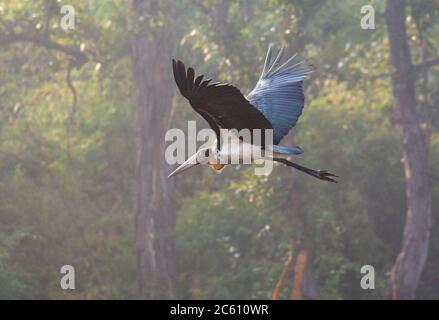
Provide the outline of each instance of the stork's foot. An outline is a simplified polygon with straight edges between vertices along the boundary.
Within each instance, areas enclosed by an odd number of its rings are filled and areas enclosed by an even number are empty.
[[[328,181],[336,183],[338,183],[338,181],[334,179],[338,177],[337,175],[326,170],[313,170],[315,171],[311,174],[315,177],[321,180]]]
[[[273,161],[279,162],[303,172],[321,180],[337,183],[337,182],[334,178],[338,177],[337,175],[330,172],[326,170],[316,170],[309,168],[303,166],[282,158],[273,158]]]

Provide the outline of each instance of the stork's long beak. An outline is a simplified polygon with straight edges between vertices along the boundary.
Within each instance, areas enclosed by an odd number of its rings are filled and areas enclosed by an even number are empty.
[[[194,166],[199,164],[199,162],[197,160],[197,154],[195,154],[192,156],[182,164],[170,174],[169,174],[168,178],[170,178],[179,174],[189,169]]]

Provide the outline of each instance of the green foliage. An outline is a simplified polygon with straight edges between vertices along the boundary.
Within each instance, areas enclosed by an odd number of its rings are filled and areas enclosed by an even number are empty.
[[[261,71],[265,51],[269,43],[285,44],[289,53],[297,52],[315,66],[316,71],[306,83],[306,108],[294,132],[284,143],[303,146],[306,152],[296,160],[315,168],[331,169],[340,175],[339,185],[326,184],[277,165],[270,177],[255,177],[251,168],[227,167],[220,177],[207,168],[197,168],[176,180],[175,200],[177,209],[176,241],[178,298],[192,298],[193,278],[200,277],[201,298],[224,299],[265,299],[270,297],[286,259],[304,247],[312,251],[312,271],[320,298],[359,299],[382,298],[389,280],[389,272],[400,248],[405,217],[404,177],[398,136],[391,117],[392,96],[389,78],[372,78],[388,71],[389,52],[382,15],[383,1],[372,1],[377,11],[377,29],[372,32],[362,30],[359,25],[361,1],[170,1],[157,1],[157,14],[153,17],[143,17],[134,30],[131,10],[126,1],[77,1],[79,21],[76,31],[65,32],[57,25],[60,3],[48,1],[0,1],[0,17],[19,29],[23,21],[41,32],[48,26],[53,40],[63,44],[86,47],[92,59],[71,74],[78,94],[77,109],[71,122],[72,95],[65,82],[68,59],[61,53],[29,43],[17,43],[2,47],[0,54],[0,249],[0,298],[119,299],[136,297],[136,269],[133,235],[135,153],[134,128],[135,118],[129,46],[131,32],[168,32],[174,41],[167,43],[168,53],[195,67],[198,72],[236,84],[245,91],[252,88]],[[439,72],[433,69],[417,82],[420,115],[429,138],[434,220],[438,220],[439,140]],[[409,30],[415,63],[436,56],[438,25],[435,1],[414,1],[410,1]],[[439,298],[437,271],[439,267],[439,232],[437,222],[433,227],[429,256],[419,289],[419,298]],[[59,268],[65,264],[75,265],[78,289],[73,293],[61,291]],[[172,126],[182,128],[195,115],[181,97],[175,99]],[[360,267],[366,263],[376,267],[377,290],[372,293],[360,289]],[[293,277],[290,271],[280,297],[286,299],[291,296]],[[199,130],[205,124],[197,117]],[[0,23],[0,34],[8,30]]]

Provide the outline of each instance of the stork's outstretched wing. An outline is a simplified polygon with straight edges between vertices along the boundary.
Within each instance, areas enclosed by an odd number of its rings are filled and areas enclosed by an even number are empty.
[[[262,74],[255,88],[248,94],[247,98],[252,105],[262,112],[272,125],[273,129],[273,136],[274,144],[278,144],[281,140],[295,125],[302,112],[304,105],[304,95],[302,85],[303,81],[312,71],[301,63],[292,64],[295,55],[282,64],[280,63],[283,53],[283,49],[280,50],[276,58],[272,62],[272,50],[271,46],[268,50]]]
[[[214,83],[210,84],[211,79],[203,81],[203,74],[195,78],[195,71],[191,68],[185,69],[184,64],[180,61],[173,60],[173,71],[175,80],[180,91],[183,96],[188,99],[193,109],[197,112],[208,122],[210,126],[216,133],[218,144],[220,143],[220,128],[227,129],[235,129],[239,130],[246,129],[263,129],[272,129],[272,125],[260,111],[251,105],[249,101],[245,98],[237,88],[227,83]]]

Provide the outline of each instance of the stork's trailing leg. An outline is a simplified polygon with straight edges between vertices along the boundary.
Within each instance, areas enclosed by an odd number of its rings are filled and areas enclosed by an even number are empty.
[[[326,170],[316,170],[299,165],[282,158],[274,158],[271,160],[282,163],[286,165],[294,168],[305,173],[310,175],[318,179],[332,182],[337,183],[337,181],[330,177],[338,177],[338,176]]]

